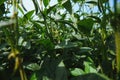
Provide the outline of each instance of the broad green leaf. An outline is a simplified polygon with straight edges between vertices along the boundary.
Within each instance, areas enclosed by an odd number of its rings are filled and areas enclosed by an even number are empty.
[[[76,69],[71,70],[71,74],[74,76],[77,76],[85,74],[85,73],[82,69],[78,68],[74,68]]]
[[[48,39],[44,39],[39,42],[44,46],[45,49],[50,50],[54,49],[54,44]],[[48,45],[49,45],[49,46],[48,47]]]
[[[26,68],[30,70],[35,71],[40,69],[40,66],[36,63],[32,63],[26,66]]]
[[[0,0],[0,5],[4,3],[6,0]]]
[[[47,7],[50,1],[51,0],[43,0],[44,6]]]
[[[30,79],[31,80],[38,80],[36,74],[37,73],[33,73]]]
[[[58,65],[58,67],[65,67],[65,66],[62,60]]]
[[[48,10],[47,8],[47,14],[49,14],[57,5],[57,4],[50,7],[49,8]]]
[[[29,21],[29,18],[30,20],[33,14],[34,14],[34,10],[28,12],[23,16],[26,17]]]
[[[70,0],[67,0],[66,2],[62,4],[67,11],[71,14],[72,14],[72,6]]]
[[[92,62],[90,62],[84,61],[85,71],[85,73],[97,73],[97,71],[95,67]]]
[[[89,18],[87,19],[85,19],[78,21],[77,25],[78,23],[78,29],[84,33],[86,34],[90,34],[91,31],[93,27],[94,21],[93,19]]]

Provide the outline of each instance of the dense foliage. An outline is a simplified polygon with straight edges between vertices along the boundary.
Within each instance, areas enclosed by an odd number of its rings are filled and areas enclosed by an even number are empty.
[[[34,10],[28,11],[24,4],[22,0],[1,0],[0,5],[0,79],[3,80],[119,80],[120,66],[119,58],[120,52],[119,45],[120,47],[120,37],[119,32],[120,18],[119,11],[117,7],[118,3],[117,0],[110,2],[109,0],[38,0],[31,0],[34,6]],[[56,4],[52,5],[49,2],[56,1]],[[113,5],[109,3],[114,3],[114,7]]]

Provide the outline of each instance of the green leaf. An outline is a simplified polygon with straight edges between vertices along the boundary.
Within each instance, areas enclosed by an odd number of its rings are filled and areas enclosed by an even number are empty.
[[[47,7],[50,1],[51,0],[43,0],[44,6]]]
[[[88,62],[86,61],[84,62],[85,68],[85,73],[97,73],[97,71],[95,67],[92,62]]]
[[[27,49],[30,49],[31,48],[31,44],[30,41],[24,41],[22,45]]]
[[[72,70],[71,69],[71,74],[74,76],[78,76],[84,74],[85,73],[82,69],[76,68]]]
[[[88,47],[81,47],[80,49],[80,53],[82,53],[92,51],[92,48]]]
[[[5,9],[6,11],[5,6],[6,5],[2,3],[0,6],[0,19],[3,15],[4,13],[5,15]]]
[[[58,49],[71,48],[79,46],[75,43],[69,42],[62,42],[54,47],[56,48],[54,49]]]
[[[54,44],[48,39],[44,39],[39,42],[44,46],[44,47],[46,50],[50,50],[54,49]],[[48,47],[48,45],[49,45],[49,46]]]
[[[110,0],[98,0],[98,7],[99,11],[103,13],[104,15],[105,13],[105,8],[103,4],[104,3],[108,2]]]
[[[67,74],[65,66],[62,60],[58,65],[57,69],[56,67],[55,76],[55,80],[69,80],[67,78]]]
[[[58,2],[61,2],[63,0],[58,0]]]
[[[20,5],[18,5],[18,8],[23,15],[24,15],[24,11],[22,9]]]
[[[6,0],[0,0],[0,5],[4,3]]]
[[[30,20],[33,14],[34,14],[34,10],[28,12],[23,16],[26,17],[29,21],[29,18]]]
[[[36,14],[38,13],[39,8],[37,0],[32,0],[33,3],[35,8]]]
[[[72,6],[70,0],[67,0],[66,2],[62,4],[67,11],[71,14],[72,14]]]
[[[117,13],[120,14],[120,2],[117,2]]]
[[[93,27],[94,21],[93,19],[89,18],[87,19],[85,19],[78,21],[77,25],[78,23],[78,29],[84,33],[86,34],[90,34],[91,31]]]
[[[37,73],[33,73],[30,79],[31,80],[38,80],[36,74]]]
[[[57,4],[52,6],[48,9],[47,10],[47,14],[51,12],[49,11],[52,11],[57,5]]]
[[[75,3],[80,0],[73,0],[74,4]]]
[[[96,20],[94,21],[100,23],[101,21],[102,20],[98,17],[96,16],[87,16],[92,18]]]
[[[36,63],[32,63],[26,66],[26,68],[30,70],[35,71],[40,69],[40,66]]]
[[[103,4],[104,3],[105,3],[109,1],[110,0],[101,0]]]
[[[43,79],[41,80],[49,80],[51,79],[46,76],[43,76]]]
[[[55,21],[61,23],[66,24],[73,28],[75,31],[76,33],[78,31],[77,28],[74,27],[73,22],[66,20],[57,20]]]
[[[98,3],[95,1],[87,1],[86,3],[97,5]]]

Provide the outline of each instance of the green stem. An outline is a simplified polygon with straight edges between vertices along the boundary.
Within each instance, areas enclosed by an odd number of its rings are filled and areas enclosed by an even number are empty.
[[[120,71],[120,33],[117,29],[115,33],[115,38],[116,50],[116,58],[117,70],[118,74]]]

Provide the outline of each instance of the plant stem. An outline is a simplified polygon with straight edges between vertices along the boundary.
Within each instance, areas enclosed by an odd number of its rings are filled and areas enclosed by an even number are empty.
[[[117,70],[118,74],[120,71],[120,33],[117,29],[115,32],[115,38],[116,50],[116,58]]]
[[[27,80],[27,77],[25,72],[22,66],[20,66],[19,69],[20,74],[21,78],[21,80]]]

